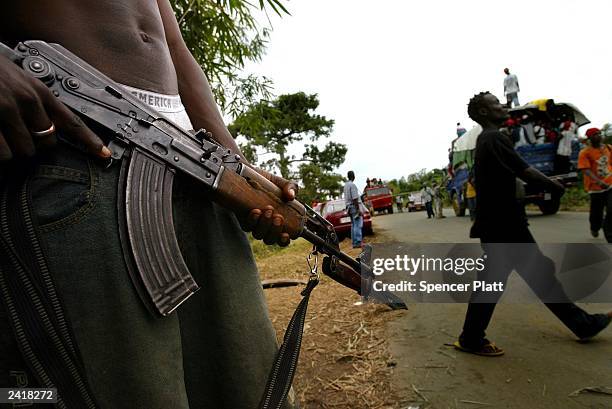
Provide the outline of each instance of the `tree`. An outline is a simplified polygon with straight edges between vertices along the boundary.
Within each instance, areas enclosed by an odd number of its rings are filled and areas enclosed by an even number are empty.
[[[226,113],[234,116],[240,113],[246,105],[261,97],[270,98],[271,81],[264,77],[260,78],[252,75],[240,77],[239,73],[244,67],[246,62],[259,60],[264,53],[271,29],[271,25],[262,25],[255,16],[259,12],[267,13],[271,8],[279,17],[289,13],[280,0],[259,0],[257,5],[245,0],[170,0],[175,12],[184,39],[188,47],[207,75],[217,102]]]
[[[263,100],[253,104],[241,114],[236,117],[233,123],[228,128],[234,137],[242,137],[246,141],[241,148],[246,157],[252,162],[286,178],[299,179],[304,186],[300,195],[303,199],[325,198],[338,195],[341,190],[342,177],[332,172],[343,163],[347,150],[344,144],[328,141],[322,149],[319,143],[321,139],[329,138],[335,121],[314,113],[319,105],[317,94],[309,95],[302,92],[297,93],[282,95],[271,101]],[[304,144],[301,155],[290,154],[298,143]]]
[[[387,184],[391,189],[394,194],[407,193],[412,191],[416,189],[411,189],[411,185],[408,182],[406,178],[402,176],[399,180],[395,179],[390,180]]]
[[[332,198],[341,196],[343,188],[343,177],[338,174],[324,171],[314,163],[309,163],[300,165],[299,170],[299,176],[302,186],[299,192],[300,199],[307,203],[311,203],[315,201],[320,202]]]

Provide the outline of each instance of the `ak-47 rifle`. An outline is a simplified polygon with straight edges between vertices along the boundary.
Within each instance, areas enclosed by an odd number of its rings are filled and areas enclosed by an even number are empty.
[[[308,207],[295,200],[288,202],[283,201],[280,189],[249,166],[237,155],[213,140],[210,133],[201,130],[192,134],[180,128],[84,61],[60,46],[40,41],[25,41],[12,49],[0,43],[0,53],[15,62],[29,74],[45,83],[59,100],[81,116],[107,129],[112,136],[109,144],[113,160],[121,162],[121,184],[119,188],[119,207],[122,247],[135,285],[146,304],[162,316],[168,315],[198,289],[181,255],[174,231],[172,216],[172,184],[176,172],[184,173],[196,179],[209,189],[214,200],[240,217],[244,217],[253,209],[272,205],[285,221],[284,231],[293,239],[302,237],[313,244],[315,251],[326,255],[323,261],[323,272],[335,280],[361,294],[363,288],[368,288],[373,276],[371,268],[368,264],[370,251],[356,259],[340,251],[337,237],[331,224]],[[393,308],[405,308],[404,302],[391,293],[377,292],[370,294]]]

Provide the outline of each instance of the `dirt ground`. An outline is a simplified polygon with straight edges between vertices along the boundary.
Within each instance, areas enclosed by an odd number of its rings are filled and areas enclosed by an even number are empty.
[[[449,346],[457,337],[465,312],[465,304],[411,304],[408,311],[393,311],[382,305],[354,305],[361,299],[358,295],[323,276],[321,284],[312,293],[301,356],[294,387],[303,408],[469,409],[492,408],[523,409],[612,409],[612,330],[608,330],[587,345],[579,344],[542,304],[506,304],[498,307],[490,332],[494,340],[508,352],[501,358],[482,358],[459,352]],[[311,246],[303,241],[299,241],[281,252],[256,251],[262,279],[282,278],[307,279],[306,257]],[[300,299],[301,287],[265,289],[273,322],[280,342],[290,318]],[[368,238],[371,243],[388,243],[393,241],[393,228],[383,231],[378,223],[377,236]],[[589,311],[608,311],[612,305],[583,305]],[[543,226],[533,226],[539,236],[547,233],[545,220],[539,220]],[[346,239],[341,248],[356,257],[357,253]],[[518,278],[510,284],[514,287],[524,285]]]
[[[294,387],[303,409],[331,408],[362,408],[366,409],[399,408],[398,399],[392,387],[392,373],[396,364],[391,358],[385,326],[387,321],[401,316],[405,311],[393,311],[382,305],[355,305],[361,298],[355,293],[324,276],[320,284],[312,293],[306,320],[302,349]],[[306,258],[311,246],[305,241],[298,241],[289,248],[276,253],[260,255],[257,262],[263,279],[276,279],[280,278],[307,279],[307,269]],[[289,320],[300,300],[301,287],[265,289],[265,294],[269,305],[271,318],[280,343]],[[351,249],[349,240],[342,242],[342,250],[357,256],[359,251]],[[381,235],[368,237],[369,241],[381,240]]]

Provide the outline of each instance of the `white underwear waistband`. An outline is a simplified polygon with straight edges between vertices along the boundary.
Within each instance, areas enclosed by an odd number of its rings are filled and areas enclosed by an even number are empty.
[[[119,84],[125,89],[144,103],[151,107],[164,116],[181,127],[186,130],[192,130],[193,128],[184,106],[179,95],[170,95],[162,94],[129,86],[127,85]]]

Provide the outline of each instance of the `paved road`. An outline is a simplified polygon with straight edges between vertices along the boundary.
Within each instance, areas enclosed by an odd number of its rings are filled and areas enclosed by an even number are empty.
[[[469,239],[468,235],[471,224],[469,217],[455,217],[451,209],[445,209],[444,214],[448,216],[443,219],[427,219],[425,212],[397,213],[390,215],[380,215],[373,218],[375,226],[388,232],[393,239],[403,242],[429,242],[433,243],[456,242],[469,242],[478,240]],[[530,211],[529,216],[530,229],[538,242],[563,243],[604,243],[603,232],[598,239],[592,238],[589,231],[588,213],[582,212],[563,212],[550,216],[546,216]]]
[[[472,408],[551,409],[612,408],[612,396],[586,392],[570,397],[573,392],[586,387],[609,387],[604,391],[612,392],[612,328],[587,344],[578,344],[572,334],[540,303],[520,304],[499,304],[487,335],[506,350],[506,355],[496,358],[484,358],[456,351],[446,344],[453,343],[461,329],[466,308],[466,304],[414,304],[409,306],[409,310],[389,324],[392,352],[397,365],[394,373],[395,383],[403,398],[400,407],[453,409]],[[468,242],[469,218],[450,217],[439,220],[427,220],[423,212],[376,216],[374,220],[375,229],[384,229],[396,246],[398,242],[424,243],[429,242]],[[531,230],[539,242],[584,242],[603,243],[602,239],[592,239],[588,231],[588,214],[563,212],[553,216],[534,216],[530,218]],[[611,310],[612,304],[580,305],[591,312]],[[508,283],[512,286],[526,286],[515,274]]]

